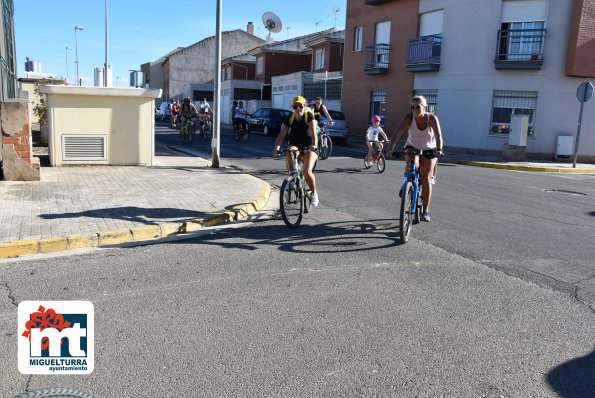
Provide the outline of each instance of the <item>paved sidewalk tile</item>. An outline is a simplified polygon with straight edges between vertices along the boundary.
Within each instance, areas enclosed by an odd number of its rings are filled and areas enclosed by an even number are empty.
[[[156,167],[94,166],[56,167],[45,167],[41,169],[41,180],[34,182],[0,182],[0,243],[20,240],[59,237],[76,234],[93,234],[103,231],[112,231],[200,217],[206,213],[220,211],[227,207],[252,201],[262,187],[263,182],[251,176],[226,168],[214,169],[208,168],[209,162],[200,158],[174,157],[156,157]]]

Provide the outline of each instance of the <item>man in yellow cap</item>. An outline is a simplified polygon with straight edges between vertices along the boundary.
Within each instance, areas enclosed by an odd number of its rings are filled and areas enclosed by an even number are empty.
[[[306,99],[300,95],[292,99],[293,113],[283,120],[280,132],[276,140],[273,152],[273,157],[279,153],[281,144],[287,136],[289,142],[288,151],[296,150],[306,150],[303,154],[304,166],[304,176],[306,181],[312,192],[311,202],[313,206],[318,206],[319,201],[313,169],[315,163],[318,157],[318,138],[316,132],[316,119],[311,111],[305,109],[306,105]],[[287,157],[287,169],[290,170],[293,161],[292,154],[288,152]]]

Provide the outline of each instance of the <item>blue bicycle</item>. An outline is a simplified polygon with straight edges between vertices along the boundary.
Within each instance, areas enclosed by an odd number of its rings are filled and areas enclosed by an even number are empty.
[[[419,161],[418,157],[421,155],[430,158],[435,158],[435,153],[434,149],[426,150],[419,150],[409,149],[404,152],[395,153],[395,157],[404,156],[410,158],[410,170],[404,173],[404,181],[400,191],[401,202],[399,228],[400,226],[400,239],[402,244],[408,241],[412,225],[421,221],[423,209],[422,188],[420,181],[420,173],[418,165]]]

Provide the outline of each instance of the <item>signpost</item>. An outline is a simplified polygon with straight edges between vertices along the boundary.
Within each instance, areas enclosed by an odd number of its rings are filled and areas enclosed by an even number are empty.
[[[588,82],[583,82],[578,87],[576,96],[580,103],[581,103],[580,108],[578,124],[576,137],[574,149],[573,164],[573,168],[576,168],[576,164],[578,153],[578,147],[579,143],[584,103],[588,101],[593,95],[594,87],[592,83]]]

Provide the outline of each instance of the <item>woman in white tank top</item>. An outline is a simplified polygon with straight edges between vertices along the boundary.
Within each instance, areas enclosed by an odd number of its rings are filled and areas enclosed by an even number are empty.
[[[438,118],[433,114],[426,112],[427,106],[427,100],[422,96],[415,96],[410,100],[411,108],[411,113],[406,114],[401,122],[396,132],[391,139],[388,148],[388,156],[392,155],[396,143],[400,140],[402,135],[407,131],[407,137],[405,145],[405,151],[409,148],[421,150],[435,149],[435,155],[438,156],[442,155],[443,144],[440,126]],[[430,222],[430,217],[429,212],[432,194],[432,183],[433,171],[437,162],[435,157],[431,159],[420,155],[419,160],[419,166],[421,175],[422,195],[424,206],[422,220]],[[410,167],[410,159],[407,157],[406,168],[407,172]]]

